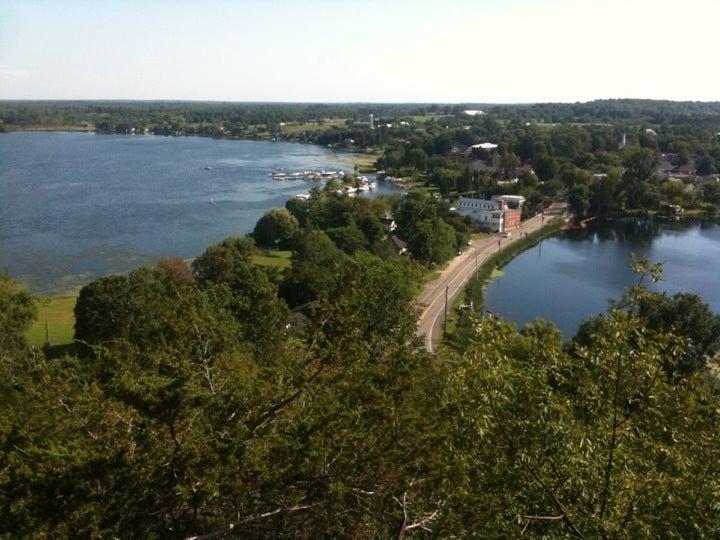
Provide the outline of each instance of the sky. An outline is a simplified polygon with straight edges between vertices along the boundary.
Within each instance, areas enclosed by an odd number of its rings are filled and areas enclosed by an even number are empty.
[[[475,0],[415,1],[295,0],[277,1],[149,0],[0,0],[0,99],[125,99],[318,102],[422,102],[467,103],[571,102],[622,97],[703,101],[720,100],[719,36],[720,0]]]

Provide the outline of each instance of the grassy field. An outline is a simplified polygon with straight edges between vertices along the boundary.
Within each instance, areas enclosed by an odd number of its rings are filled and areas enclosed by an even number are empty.
[[[292,254],[292,251],[282,251],[267,250],[257,255],[253,256],[253,262],[258,265],[265,266],[275,267],[281,270],[283,270],[291,265],[290,258]]]
[[[360,173],[375,172],[375,163],[379,156],[378,154],[366,153],[355,153],[339,159],[340,163],[347,167],[357,167]]]
[[[77,298],[73,296],[65,296],[63,297],[45,297],[37,298],[38,316],[28,332],[27,337],[31,345],[41,348],[45,343],[46,322],[51,346],[71,344],[73,336],[74,316],[73,311]]]
[[[324,119],[322,124],[315,122],[288,122],[283,126],[281,127],[281,131],[286,134],[295,135],[307,131],[316,131],[326,129],[332,127],[344,127],[346,123],[346,118],[330,118],[328,119]]]

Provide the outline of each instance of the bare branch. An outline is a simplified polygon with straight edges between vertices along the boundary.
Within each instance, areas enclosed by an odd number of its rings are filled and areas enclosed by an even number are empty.
[[[408,523],[408,510],[407,491],[404,491],[401,501],[395,497],[392,498],[402,507],[403,513],[403,521],[400,529],[398,533],[398,540],[404,539],[406,533],[416,529],[421,529],[431,533],[432,531],[427,525],[438,517],[440,510],[440,506],[433,512],[423,517],[421,517],[413,523]]]
[[[367,491],[362,489],[356,488],[350,488],[348,489],[352,492],[357,493],[362,495],[371,496],[379,495],[378,493],[371,491]]]
[[[255,431],[278,414],[280,410],[294,401],[301,395],[309,384],[321,373],[325,366],[322,360],[317,369],[306,379],[301,383],[298,389],[288,396],[277,402],[264,412],[259,415],[253,420],[249,422],[251,430]],[[307,359],[313,349],[318,337],[319,333],[328,320],[324,320],[321,324],[308,348],[305,359]],[[283,395],[288,394],[286,390]]]
[[[74,411],[64,402],[62,398],[59,398],[58,400],[61,406],[62,406],[72,415],[78,418],[80,418],[78,414]],[[90,437],[97,442],[98,438],[86,427],[85,426],[85,430]],[[84,419],[80,419],[84,422],[83,423],[87,424],[87,421]]]
[[[222,537],[228,535],[241,525],[270,517],[283,513],[291,513],[306,510],[324,504],[324,502],[320,502],[311,504],[294,506],[287,508],[280,507],[274,510],[257,514],[252,514],[242,519],[237,523],[231,523],[223,528],[206,534],[189,537],[185,540],[209,540]]]
[[[402,540],[404,537],[406,532],[408,515],[407,517],[407,490],[403,494],[402,503],[396,497],[395,499],[402,508],[403,512],[403,520],[398,536],[398,540]]]
[[[567,525],[574,534],[583,539],[584,535],[577,529],[567,513],[564,506],[554,492],[542,479],[537,471],[524,460],[520,460],[521,464],[552,500],[556,507],[561,513],[563,522]],[[500,421],[498,424],[499,431],[506,442],[513,451],[516,447]],[[501,417],[496,410],[491,399],[489,405],[494,414],[497,418]]]

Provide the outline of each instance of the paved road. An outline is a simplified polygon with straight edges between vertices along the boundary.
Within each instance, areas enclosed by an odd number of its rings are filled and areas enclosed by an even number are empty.
[[[447,289],[447,301],[449,310],[456,295],[461,291],[480,265],[492,254],[498,251],[498,235],[493,235],[476,241],[466,251],[454,258],[436,279],[426,284],[419,300],[419,304],[422,311],[418,324],[417,336],[423,336],[426,349],[431,353],[442,337],[446,296]],[[501,238],[501,249],[522,237],[525,233],[529,233],[538,229],[553,216],[545,216],[538,215],[522,223],[521,227],[513,230],[510,238]]]

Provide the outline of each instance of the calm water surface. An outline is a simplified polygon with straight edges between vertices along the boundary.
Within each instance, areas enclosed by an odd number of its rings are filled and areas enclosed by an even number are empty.
[[[537,318],[543,318],[554,322],[566,338],[574,335],[580,322],[607,309],[609,299],[618,299],[626,288],[637,282],[637,277],[630,269],[630,254],[646,255],[654,262],[663,262],[665,281],[652,285],[654,289],[670,293],[687,292],[699,294],[715,313],[720,313],[720,225],[709,223],[684,223],[660,224],[645,220],[599,225],[581,231],[570,231],[544,241],[537,246],[521,254],[503,269],[504,274],[487,285],[486,308],[522,325]]]
[[[38,294],[54,294],[74,289],[97,276],[115,272],[123,272],[166,256],[194,257],[210,245],[230,235],[241,235],[250,231],[264,211],[273,207],[283,207],[287,199],[312,187],[310,182],[299,181],[277,182],[267,176],[277,167],[293,170],[336,168],[352,169],[352,155],[339,153],[318,146],[279,142],[219,140],[209,138],[106,135],[87,133],[18,133],[0,134],[0,268],[6,268]],[[376,194],[396,189],[381,183]]]

